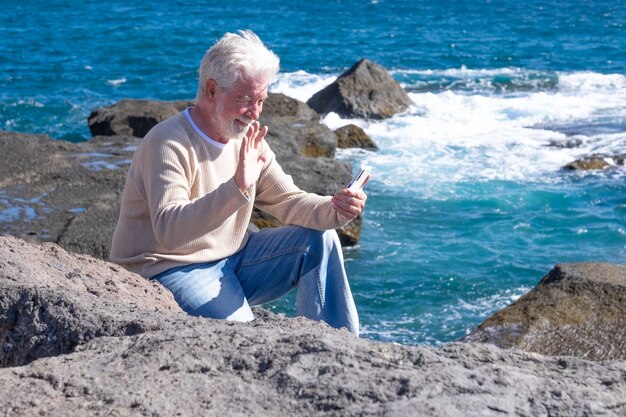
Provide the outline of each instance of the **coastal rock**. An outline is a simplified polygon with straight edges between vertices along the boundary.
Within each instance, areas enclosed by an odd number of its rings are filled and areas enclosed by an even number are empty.
[[[363,129],[353,124],[349,124],[335,130],[338,140],[338,148],[359,148],[371,150],[375,150],[378,148],[375,143]]]
[[[580,263],[576,264],[559,264],[532,290],[511,305],[491,316],[463,340],[474,342],[491,343],[503,348],[516,348],[548,355],[573,356],[596,360],[626,359],[626,273],[626,266],[601,263]]]
[[[566,149],[571,149],[576,148],[581,146],[584,142],[583,138],[579,136],[575,136],[573,137],[567,137],[564,139],[551,139],[547,146],[555,148]]]
[[[145,100],[125,99],[107,107],[97,109],[92,112],[88,118],[88,122],[89,128],[93,136],[104,135],[104,136],[117,135],[123,135],[139,137],[144,137],[152,127],[161,121],[176,114],[180,111],[177,107],[177,103],[163,101]],[[182,104],[178,102],[178,108]]]
[[[616,154],[612,155],[597,153],[596,154],[588,155],[567,164],[562,168],[568,170],[600,170],[612,167],[625,165],[626,158],[626,154]]]
[[[170,292],[159,285],[148,281],[115,265],[83,255],[70,254],[53,243],[34,245],[13,237],[0,237],[0,346],[0,367],[19,366],[45,356],[54,356],[71,352],[75,347],[97,337],[131,335],[151,329],[162,329],[168,315],[155,315],[154,312],[181,312]]]
[[[368,60],[364,59],[355,64],[332,83],[312,96],[306,103],[319,113],[324,114],[334,112],[343,117],[352,117],[370,119],[382,119],[391,117],[395,114],[408,109],[412,102],[404,90],[383,67]]]
[[[275,117],[301,119],[316,122],[320,122],[320,115],[305,103],[280,93],[268,93],[268,97],[264,102],[262,115],[261,118],[270,118]]]
[[[44,135],[30,135],[11,132],[0,132],[0,153],[7,158],[0,167],[0,233],[14,235],[30,241],[48,241],[60,243],[69,250],[88,254],[107,259],[112,235],[119,211],[119,203],[126,176],[126,170],[139,139],[120,136],[99,137],[87,142],[74,144],[69,142],[53,140]]]
[[[337,136],[332,130],[318,122],[305,119],[298,119],[291,117],[262,117],[260,121],[268,126],[268,132],[266,136],[266,140],[275,153],[283,155],[291,155],[295,154],[311,158],[321,157],[334,158],[337,145]]]
[[[37,246],[9,237],[0,237],[0,325],[4,336],[19,328],[23,339],[41,336],[52,347],[67,334],[74,343],[39,354],[36,343],[19,343],[12,347],[13,357],[27,360],[5,361],[0,372],[0,402],[6,414],[17,417],[37,415],[66,416],[123,416],[140,415],[163,416],[286,416],[363,416],[556,415],[591,415],[622,416],[626,411],[626,361],[591,362],[576,358],[549,357],[481,344],[453,343],[436,348],[403,346],[369,341],[306,319],[280,317],[255,308],[256,320],[247,324],[190,317],[175,310],[165,289],[107,263],[84,256],[69,254],[54,244]],[[76,339],[71,330],[85,327],[91,328],[94,335]]]

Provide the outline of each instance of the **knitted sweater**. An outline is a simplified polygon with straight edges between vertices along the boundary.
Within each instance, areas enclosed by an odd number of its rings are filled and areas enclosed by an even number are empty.
[[[346,224],[331,207],[330,198],[305,192],[294,185],[292,178],[283,171],[267,143],[263,141],[262,145],[269,158],[256,183],[244,195],[233,179],[238,164],[241,141],[230,141],[225,145],[212,140],[202,133],[185,111],[158,124],[143,139],[135,152],[127,177],[122,197],[119,219],[113,236],[110,259],[126,268],[145,277],[151,277],[176,266],[213,261],[228,257],[243,248],[247,241],[247,228],[254,206],[274,216],[284,224],[294,224],[318,230],[326,230],[340,227]]]

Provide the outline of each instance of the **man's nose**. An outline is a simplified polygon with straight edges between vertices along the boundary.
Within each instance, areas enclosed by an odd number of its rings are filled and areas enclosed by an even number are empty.
[[[247,116],[255,120],[258,120],[262,111],[262,103],[254,103],[256,104],[252,104],[248,107]]]

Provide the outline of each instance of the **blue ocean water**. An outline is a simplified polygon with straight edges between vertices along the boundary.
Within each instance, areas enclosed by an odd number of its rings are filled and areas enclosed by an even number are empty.
[[[368,58],[386,67],[407,90],[415,104],[409,111],[384,121],[345,120],[331,114],[322,121],[333,128],[354,122],[364,128],[381,148],[376,152],[353,150],[338,153],[342,160],[374,166],[374,177],[367,187],[369,196],[360,245],[346,251],[346,262],[366,337],[409,344],[435,344],[458,339],[492,313],[526,293],[555,263],[593,260],[626,264],[626,171],[624,167],[586,173],[565,172],[559,168],[582,155],[595,152],[626,153],[626,5],[621,1],[515,1],[511,0],[422,2],[403,0],[302,2],[249,0],[244,6],[219,2],[177,1],[134,2],[113,0],[107,2],[31,0],[23,3],[3,2],[0,8],[0,129],[47,134],[58,139],[81,141],[90,137],[85,120],[92,109],[126,98],[187,99],[195,95],[197,66],[205,50],[224,32],[252,28],[281,58],[281,75],[271,89],[304,101],[361,58]],[[290,298],[272,305],[275,310],[291,313]],[[0,221],[20,221],[13,214]]]

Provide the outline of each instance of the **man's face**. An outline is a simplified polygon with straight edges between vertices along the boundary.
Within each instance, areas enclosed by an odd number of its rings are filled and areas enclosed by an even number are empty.
[[[239,140],[243,138],[252,122],[258,120],[261,113],[264,100],[267,98],[267,90],[268,84],[267,80],[261,79],[253,79],[244,77],[239,79],[231,89],[226,90],[219,87],[216,88],[216,101],[215,112],[213,116],[213,123],[222,137],[217,139],[224,139],[228,140],[233,139]]]

